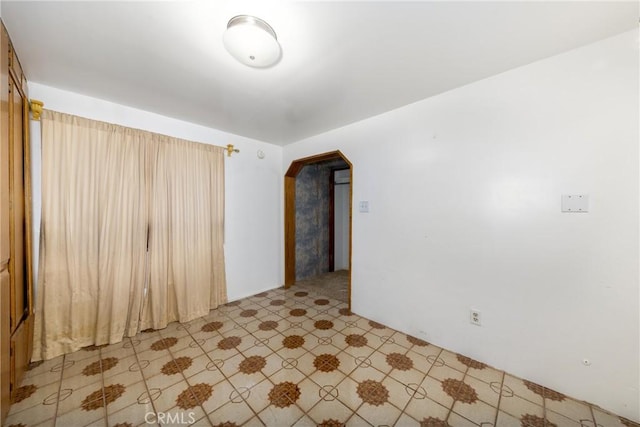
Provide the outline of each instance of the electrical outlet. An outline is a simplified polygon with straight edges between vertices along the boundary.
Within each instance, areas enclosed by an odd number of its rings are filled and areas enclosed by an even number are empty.
[[[477,326],[481,326],[481,312],[475,309],[471,309],[470,312],[470,323],[475,325]]]

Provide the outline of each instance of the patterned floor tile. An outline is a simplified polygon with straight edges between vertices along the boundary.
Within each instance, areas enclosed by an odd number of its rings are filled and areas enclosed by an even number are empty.
[[[163,373],[159,371],[158,374],[151,377],[147,377],[144,373],[145,381],[149,389],[156,389],[163,390],[172,386],[177,383],[184,381],[184,377],[179,374],[172,374],[168,375]],[[173,366],[172,361],[168,361],[168,366]]]
[[[498,416],[496,422],[496,427],[522,427],[522,424],[520,420],[502,411],[498,411]]]
[[[107,346],[99,346],[91,345],[82,348],[75,352],[64,355],[64,361],[80,361],[89,358],[96,357],[100,357],[100,349]]]
[[[143,395],[147,390],[145,383],[142,381],[131,385],[124,386],[124,388],[118,391],[118,395],[112,402],[108,402],[106,409],[107,409],[107,416],[117,412],[131,405],[131,402],[136,402],[139,396]],[[112,384],[106,383],[105,382],[105,390]]]
[[[201,407],[197,406],[189,409],[184,409],[179,406],[175,406],[165,411],[157,411],[156,416],[156,422],[161,426],[179,426],[183,425],[200,426],[211,426],[210,422],[208,418]]]
[[[325,390],[321,388],[321,386],[317,384],[308,378],[297,384],[300,389],[300,397],[295,403],[306,413],[313,407],[320,403],[325,401],[321,396],[321,395],[326,398]]]
[[[442,381],[453,378],[454,379],[461,380],[465,377],[463,373],[448,366],[443,364],[443,360],[438,358],[433,360],[433,364],[428,372],[428,376],[438,380]]]
[[[269,377],[269,380],[275,384],[282,382],[292,382],[296,384],[302,381],[306,377],[301,371],[297,369],[298,361],[296,360],[283,360],[282,364],[283,368],[278,371],[274,374]]]
[[[61,378],[61,372],[52,372],[44,372],[38,375],[26,375],[22,382],[21,386],[28,385],[36,385],[40,390],[48,385],[53,384],[58,386]]]
[[[391,371],[389,372],[389,376],[403,384],[408,384],[417,382],[421,382],[426,375],[413,367],[416,365],[413,358],[407,355],[401,355],[398,353],[393,353],[386,356],[386,363],[392,367]]]
[[[32,364],[17,394],[6,425],[53,427],[57,425],[100,426],[122,426],[175,425],[180,422],[196,426],[337,426],[391,426],[600,427],[628,427],[633,423],[547,388],[502,372],[470,357],[445,350],[418,337],[402,333],[349,311],[346,304],[316,290],[300,287],[290,290],[279,288],[221,306],[207,315],[184,324],[172,323],[163,329],[144,332],[115,344],[89,347],[45,362]]]
[[[204,376],[199,379],[202,382],[193,383],[191,387],[197,386],[199,384],[205,384],[210,388],[211,392],[202,393],[196,396],[196,398],[206,413],[210,413],[216,411],[223,406],[229,403],[239,403],[237,399],[234,398],[232,402],[232,397],[236,396],[237,390],[229,381],[225,380],[215,383]]]
[[[468,403],[460,401],[456,401],[452,409],[453,413],[461,416],[477,425],[492,425],[496,418],[497,412],[497,408],[489,405],[477,399],[476,401]]]
[[[427,393],[428,398],[436,402],[442,406],[448,409],[452,407],[455,399],[445,392],[440,381],[431,377],[427,376],[420,385]]]
[[[558,426],[575,427],[591,427],[595,425],[591,416],[587,419],[582,420],[582,422],[575,421],[560,414],[548,410],[544,412],[546,413],[547,426],[552,427],[552,425]]]
[[[149,384],[150,390],[159,390],[160,392],[155,397],[153,403],[157,412],[166,412],[177,405],[177,398],[183,391],[189,387],[189,385],[184,379],[166,388],[162,389],[158,387],[151,387],[154,384]]]
[[[292,425],[292,427],[315,427],[316,425],[314,421],[309,417],[305,415],[302,416],[302,417],[295,421]]]
[[[242,372],[239,372],[232,376],[228,378],[228,381],[238,390],[246,388],[246,389],[250,389],[262,382],[267,380],[267,377],[259,371],[251,374],[246,374]]]
[[[504,377],[503,389],[505,387],[510,390],[516,395],[533,403],[542,407],[543,403],[543,397],[539,393],[535,393],[531,388],[526,385],[524,381],[520,379],[510,375],[506,374]],[[530,383],[530,387],[531,385],[534,383]]]
[[[407,353],[408,356],[412,357],[415,363],[415,368],[421,372],[428,373],[431,368],[434,364],[442,366],[444,362],[439,356],[442,350],[438,347],[433,346],[429,346],[425,348],[418,348],[414,345]]]
[[[101,421],[105,416],[104,408],[100,408],[96,410],[86,411],[78,408],[77,410],[70,411],[58,416],[56,420],[56,425],[67,426],[87,426],[97,421]]]
[[[36,426],[54,418],[56,414],[56,404],[50,405],[39,404],[39,405],[31,407],[22,411],[17,411],[12,406],[11,412],[5,421],[5,426],[18,425]]]
[[[134,355],[134,344],[130,338],[128,338],[119,343],[111,344],[104,347],[100,348],[100,354],[102,358],[109,357],[113,357],[124,358],[129,357]]]
[[[500,405],[499,409],[516,418],[523,419],[527,415],[538,417],[543,417],[543,408],[531,402],[516,395],[510,396],[505,396],[503,395],[500,401]]]
[[[498,386],[496,386],[500,383],[494,383],[497,385],[493,387],[491,385],[484,382],[468,375],[464,378],[464,382],[473,388],[477,394],[478,399],[486,403],[491,406],[497,407],[499,402],[500,394],[500,390]]]
[[[449,408],[446,407],[431,399],[427,396],[425,399],[412,399],[406,407],[405,412],[415,420],[420,421],[431,418],[445,420],[449,412]]]
[[[388,401],[390,403],[401,410],[403,410],[412,398],[416,391],[413,387],[407,390],[407,386],[388,376],[381,382],[383,386],[387,389],[389,394]]]
[[[148,369],[150,364],[158,359],[165,359],[161,362],[158,362],[160,367],[167,362],[165,361],[172,358],[171,353],[164,351],[159,351],[151,350],[150,347],[151,343],[150,343],[146,345],[140,345],[140,350],[136,349],[136,357],[141,366],[143,370]],[[160,372],[157,368],[154,372]]]
[[[64,388],[61,391],[62,394],[64,390],[64,396],[61,396],[58,405],[57,414],[60,415],[71,411],[80,410],[81,406],[91,407],[91,401],[95,399],[91,397],[96,395],[93,393],[99,392],[102,388],[102,382],[94,382],[86,386],[74,389]]]
[[[88,376],[95,375],[100,373],[100,356],[98,350],[88,357],[78,360],[73,360],[70,358],[66,357],[62,376],[63,380],[69,378],[76,377],[81,374]],[[97,364],[97,369],[91,369],[96,366]]]
[[[371,424],[376,426],[383,425],[393,426],[401,415],[401,411],[390,403],[373,404],[364,402],[358,411],[358,415],[363,419]]]
[[[214,426],[219,425],[233,425],[242,426],[255,416],[255,414],[247,404],[242,401],[233,402],[229,401],[229,402],[209,413],[208,418]]]
[[[60,386],[60,383],[52,383],[42,386],[31,383],[24,384],[24,383],[16,390],[15,395],[14,402],[11,409],[16,412],[20,412],[40,406],[44,405],[53,404],[55,405],[55,401],[51,401],[50,395],[56,395]]]
[[[412,427],[420,427],[421,425],[418,421],[414,419],[405,413],[403,413],[399,419],[397,423],[397,425],[401,426]]]
[[[469,367],[468,364],[473,364],[473,360],[446,350],[444,350],[440,353],[439,358],[443,360],[446,365],[454,369],[465,374]],[[468,361],[467,363],[462,363]]]
[[[325,395],[325,399],[330,399],[335,395],[339,401],[350,409],[356,411],[361,406],[362,402],[361,398],[357,395],[358,384],[359,383],[348,377],[337,384],[334,388],[328,387],[323,387]],[[334,386],[333,384],[329,384],[330,386]]]
[[[44,361],[32,362],[27,368],[27,372],[26,370],[24,379],[28,379],[32,376],[36,376],[41,375],[47,373],[54,372],[54,367],[60,364],[60,363],[64,358],[64,356],[59,356],[49,360]],[[58,369],[57,372],[61,372]]]
[[[170,336],[174,336],[179,338],[185,336],[189,336],[189,330],[191,329],[191,325],[188,323],[183,324],[177,322],[173,322],[168,324],[166,328],[158,330],[159,334],[164,337]]]
[[[319,425],[323,422],[328,423],[330,419],[338,423],[345,423],[350,418],[354,411],[348,407],[335,397],[334,399],[332,394],[324,390],[324,398],[318,401],[318,403],[309,410],[308,414],[315,423]]]
[[[249,405],[252,410],[257,413],[261,412],[266,407],[270,404],[269,398],[269,394],[275,384],[270,381],[264,381],[247,390],[248,389],[239,389],[231,396],[231,400],[235,402],[242,400]]]
[[[376,369],[375,366],[376,365],[368,366],[364,364],[353,370],[348,377],[359,383],[363,381],[368,380],[382,381],[386,376],[384,373]]]
[[[633,424],[629,421],[625,420],[626,424],[624,423],[622,418],[620,417],[602,410],[596,407],[593,407],[593,411],[594,417],[597,423],[597,427],[610,427],[626,427]]]
[[[272,405],[267,406],[263,411],[258,414],[258,416],[265,426],[275,426],[282,425],[282,420],[289,420],[290,425],[304,416],[304,412],[294,404],[288,406],[280,407]]]
[[[477,424],[466,418],[456,413],[452,412],[449,416],[447,420],[448,424],[452,426],[453,427],[475,427],[479,424]]]
[[[589,422],[593,425],[595,425],[594,419],[589,406],[581,402],[569,398],[565,398],[561,401],[548,399],[545,399],[545,408],[547,412],[547,418],[550,418],[549,412],[557,413],[578,423],[585,422],[583,423]]]

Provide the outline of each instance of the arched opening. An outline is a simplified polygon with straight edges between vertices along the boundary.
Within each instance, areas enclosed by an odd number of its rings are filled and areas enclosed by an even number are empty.
[[[289,288],[296,283],[296,277],[296,179],[305,166],[323,163],[333,160],[342,160],[348,166],[349,174],[348,213],[348,289],[347,289],[349,309],[351,305],[351,267],[352,249],[351,238],[352,234],[351,230],[352,216],[352,192],[353,164],[339,151],[333,151],[296,160],[292,162],[285,175],[285,258],[285,288]],[[331,258],[331,266],[335,260]],[[331,173],[332,177],[336,174]]]

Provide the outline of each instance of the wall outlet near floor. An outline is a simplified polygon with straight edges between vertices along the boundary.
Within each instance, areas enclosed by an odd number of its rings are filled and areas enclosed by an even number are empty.
[[[475,325],[477,326],[481,326],[481,313],[480,311],[475,309],[471,309],[470,312],[470,323]]]

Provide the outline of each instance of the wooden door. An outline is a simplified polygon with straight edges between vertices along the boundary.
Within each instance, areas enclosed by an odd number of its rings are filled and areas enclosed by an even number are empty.
[[[3,25],[0,29],[0,426],[8,413],[10,402],[10,389],[11,369],[10,346],[10,281],[9,270],[10,246],[10,179],[9,168],[10,160],[9,118],[9,99],[8,80],[9,72],[8,59],[9,41]]]
[[[32,321],[31,310],[30,237],[30,199],[28,125],[28,106],[26,81],[5,28],[0,23],[0,289],[0,425],[7,415],[13,394],[18,388],[29,361],[31,348]]]
[[[21,77],[10,73],[9,79],[10,163],[10,217],[11,223],[10,228],[11,250],[9,268],[11,288],[10,297],[10,310],[11,344],[11,394],[13,399],[13,390],[18,388],[28,363],[27,356],[29,343],[27,338],[28,327],[24,321],[27,314],[27,296],[28,286],[26,274],[26,259],[25,194],[25,143],[23,130],[24,122],[24,107],[27,99],[22,91]]]
[[[0,271],[8,267],[8,263],[10,255],[10,229],[9,166],[9,137],[8,133],[9,125],[9,104],[8,77],[9,73],[8,68],[8,56],[4,53],[8,51],[8,39],[2,30],[0,40],[0,78]]]
[[[10,324],[12,333],[16,331],[25,313],[26,293],[25,256],[25,200],[24,167],[23,115],[24,100],[20,88],[10,74],[9,85],[10,104],[9,108],[10,126],[10,175],[11,187],[10,191],[11,247],[11,254],[9,266],[11,279],[11,292],[10,296],[11,306],[11,313]]]

